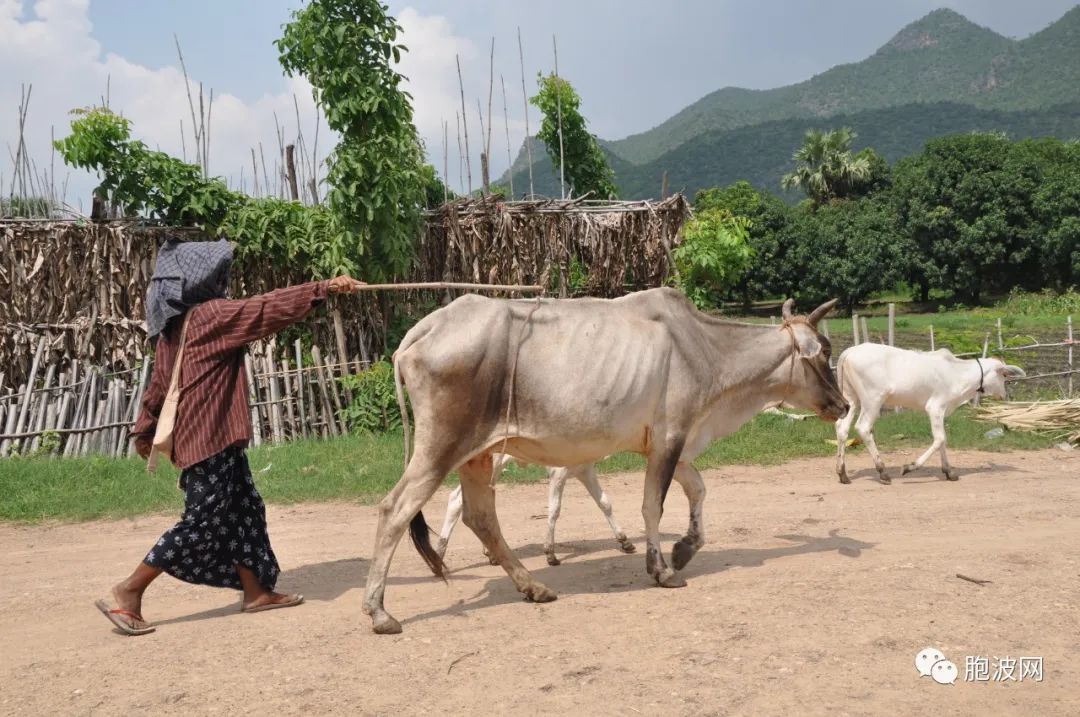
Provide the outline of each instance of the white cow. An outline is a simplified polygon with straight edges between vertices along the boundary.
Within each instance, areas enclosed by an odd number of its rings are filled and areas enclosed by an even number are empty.
[[[882,482],[891,483],[875,442],[873,427],[883,408],[897,407],[925,411],[929,416],[934,442],[916,461],[903,467],[902,475],[920,468],[934,452],[940,450],[943,471],[948,480],[958,480],[958,476],[951,468],[947,459],[944,419],[981,392],[1000,400],[1005,398],[1005,376],[1024,376],[1023,370],[993,358],[959,359],[946,349],[929,352],[906,350],[880,344],[864,343],[849,348],[842,353],[837,363],[837,378],[842,392],[851,407],[847,415],[836,422],[837,452],[837,471],[841,483],[850,483],[845,464],[845,444],[858,407],[859,415],[855,428],[872,457]]]
[[[573,477],[580,481],[601,510],[608,523],[621,550],[626,553],[635,553],[635,548],[614,518],[611,501],[598,482],[595,464],[591,463],[568,467],[548,468],[549,485],[548,526],[544,549],[548,564],[555,567],[561,563],[555,553],[555,526],[560,514],[564,488],[569,478]],[[436,551],[440,557],[444,556],[449,539],[462,514],[464,506],[462,486],[458,485],[452,492],[448,500],[447,510]],[[493,457],[495,473],[500,473],[513,460],[512,456],[496,453]],[[492,564],[498,564],[494,556],[489,555]]]

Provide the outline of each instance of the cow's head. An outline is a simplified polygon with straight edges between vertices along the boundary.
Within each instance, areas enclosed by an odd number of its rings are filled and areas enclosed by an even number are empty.
[[[836,299],[826,302],[805,317],[792,314],[794,300],[788,299],[783,306],[782,312],[784,322],[780,330],[790,333],[792,352],[790,358],[779,367],[780,378],[785,384],[785,402],[802,409],[813,411],[823,419],[833,421],[845,416],[849,407],[837,384],[830,366],[831,345],[827,337],[820,334],[817,329],[818,322],[838,303]]]
[[[1023,369],[1017,366],[1009,365],[998,359],[992,358],[980,359],[980,365],[982,372],[982,387],[985,395],[1000,400],[1006,400],[1005,379],[1013,377],[1022,377],[1026,375]]]

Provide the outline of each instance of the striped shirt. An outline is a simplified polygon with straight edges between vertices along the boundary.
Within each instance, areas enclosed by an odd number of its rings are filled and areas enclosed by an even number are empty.
[[[215,299],[191,308],[180,379],[181,390],[173,438],[172,462],[182,469],[200,462],[232,446],[246,446],[252,437],[248,400],[248,385],[244,365],[245,346],[250,342],[264,338],[303,318],[327,298],[329,282],[323,281],[293,286],[243,300]],[[156,348],[151,380],[145,392],[139,416],[132,430],[137,445],[144,453],[152,442],[158,417],[168,389],[179,341],[181,321],[173,319],[160,335]]]

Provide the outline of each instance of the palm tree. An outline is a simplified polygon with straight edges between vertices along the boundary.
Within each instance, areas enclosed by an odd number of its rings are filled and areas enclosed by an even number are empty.
[[[844,127],[836,130],[824,131],[813,129],[807,131],[802,146],[792,155],[797,169],[781,178],[783,189],[802,188],[815,204],[822,204],[832,199],[845,198],[858,193],[871,177],[871,164],[865,156],[854,157],[851,152],[851,146],[857,135],[850,128]]]

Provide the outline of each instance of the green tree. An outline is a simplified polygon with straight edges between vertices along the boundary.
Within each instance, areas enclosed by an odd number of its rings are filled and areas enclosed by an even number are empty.
[[[613,172],[595,136],[588,132],[586,120],[580,113],[580,97],[567,80],[552,75],[538,77],[540,89],[537,95],[529,99],[532,104],[539,108],[543,116],[542,124],[537,136],[546,146],[557,176],[560,165],[560,143],[559,130],[561,113],[563,166],[566,180],[570,185],[573,194],[579,196],[590,193],[597,199],[615,199],[618,194]]]
[[[832,200],[858,196],[865,193],[871,180],[871,157],[864,155],[852,157],[851,146],[856,136],[855,131],[845,127],[837,130],[824,131],[813,129],[807,131],[802,145],[792,157],[796,164],[795,170],[783,176],[781,184],[784,189],[801,188],[817,206]]]
[[[1037,227],[1034,238],[1039,256],[1038,267],[1034,274],[1044,280],[1046,285],[1061,292],[1080,282],[1080,141],[1064,142],[1054,139],[1019,142],[1015,148],[1018,153],[1031,155],[1043,170],[1042,180],[1033,197],[1033,214]]]
[[[751,264],[753,252],[747,240],[748,219],[737,217],[723,209],[708,209],[699,213],[683,227],[680,245],[673,252],[677,273],[674,283],[701,309],[717,306],[725,293],[731,289]]]
[[[790,273],[788,280],[795,296],[803,303],[812,304],[836,297],[850,311],[874,293],[894,286],[907,275],[906,267],[913,249],[910,243],[897,229],[891,207],[887,202],[873,198],[834,203],[812,211],[800,208],[793,211],[792,219],[779,241],[789,247],[789,254],[784,266]]]
[[[405,272],[412,259],[423,207],[427,201],[422,147],[415,128],[410,96],[399,87],[403,78],[394,68],[406,48],[396,42],[402,29],[379,0],[315,0],[294,13],[277,45],[285,72],[306,76],[331,129],[338,133],[340,141],[328,160],[329,207],[340,219],[341,229],[363,259],[360,273],[367,278],[386,279]]]
[[[902,161],[894,168],[892,196],[902,231],[913,240],[917,251],[910,278],[926,298],[930,287],[949,291],[966,302],[977,303],[985,292],[1004,292],[1016,285],[1035,289],[1044,281],[1039,269],[1036,237],[1039,231],[1034,205],[1043,172],[1035,152],[1020,151],[1002,135],[981,133],[944,137],[928,143],[922,154]]]

